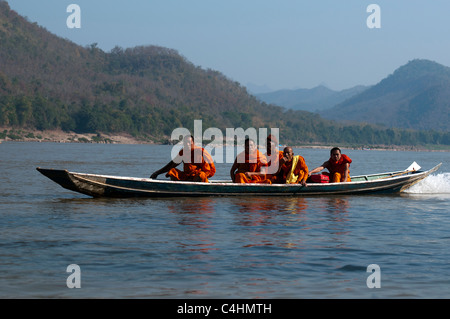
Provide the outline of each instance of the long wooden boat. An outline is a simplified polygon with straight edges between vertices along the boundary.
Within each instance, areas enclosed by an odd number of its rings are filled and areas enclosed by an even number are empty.
[[[114,197],[118,198],[131,197],[206,196],[252,196],[256,195],[271,196],[298,196],[340,194],[389,194],[402,192],[439,169],[442,163],[426,171],[412,169],[368,175],[352,176],[352,181],[345,183],[308,183],[306,187],[298,184],[239,184],[228,181],[210,181],[210,183],[192,182],[182,182],[144,178],[128,177],[78,173],[65,170],[36,168],[38,171],[64,188],[93,197]]]

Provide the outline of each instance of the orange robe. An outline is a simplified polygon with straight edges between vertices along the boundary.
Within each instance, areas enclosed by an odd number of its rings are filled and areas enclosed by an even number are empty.
[[[294,181],[289,182],[293,184],[297,184],[301,182],[304,178],[308,176],[309,169],[308,168],[303,157],[298,155],[296,156],[298,160],[293,172],[294,176],[296,176],[296,180]],[[293,163],[294,163],[294,159],[292,161],[284,163],[281,167],[281,170],[283,183],[288,183],[288,181],[287,180],[291,172]]]
[[[333,161],[331,157],[328,161],[328,165],[327,169],[330,171],[330,182],[334,183],[343,182],[344,182],[343,178],[344,178],[347,162],[348,164],[352,163],[352,160],[346,155],[341,153],[341,157],[339,161]],[[349,173],[347,181],[348,182],[352,181],[351,180],[350,175],[350,171]]]
[[[272,156],[268,154],[266,154],[268,162],[266,166],[267,166],[270,171],[266,174],[266,178],[270,180],[273,183],[283,183],[281,173],[277,173],[279,169],[280,161],[284,156],[284,155],[283,151],[278,151],[278,152],[277,156],[273,156],[273,158],[271,158]]]
[[[241,153],[237,156],[236,160],[238,164],[238,168],[236,172],[234,182],[237,183],[267,183],[271,184],[271,181],[264,176],[253,176],[249,178],[244,174],[247,172],[260,172],[262,167],[267,165],[267,160],[264,154],[263,154],[257,149],[251,154],[245,154],[245,151]]]
[[[183,160],[183,171],[176,168],[172,168],[166,175],[166,177],[170,177],[172,180],[185,181],[194,181],[209,182],[208,178],[213,176],[215,174],[216,170],[213,160],[210,154],[203,148],[196,146],[191,149],[191,153],[190,160],[187,161]],[[179,155],[183,157],[183,149],[179,151]]]

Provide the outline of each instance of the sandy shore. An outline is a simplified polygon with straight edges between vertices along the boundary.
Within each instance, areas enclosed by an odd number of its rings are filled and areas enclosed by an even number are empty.
[[[54,130],[42,131],[27,129],[15,129],[4,127],[0,127],[0,141],[13,141],[36,142],[45,142],[68,143],[100,143],[123,144],[151,144],[155,143],[150,140],[139,139],[134,137],[129,134],[99,134],[95,133],[87,134],[80,134],[73,132],[65,132],[61,130]]]

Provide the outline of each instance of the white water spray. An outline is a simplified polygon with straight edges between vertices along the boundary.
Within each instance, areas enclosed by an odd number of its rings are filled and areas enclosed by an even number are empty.
[[[431,175],[426,178],[405,191],[406,193],[417,194],[450,194],[450,173],[439,173],[441,174]]]

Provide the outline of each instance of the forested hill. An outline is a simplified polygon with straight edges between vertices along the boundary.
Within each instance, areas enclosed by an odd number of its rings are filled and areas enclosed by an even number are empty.
[[[115,48],[108,54],[93,46],[84,48],[57,37],[35,24],[30,23],[9,9],[6,3],[2,1],[0,15],[0,90],[2,97],[3,110],[1,120],[3,124],[28,125],[43,129],[58,127],[81,132],[109,131],[146,132],[153,135],[170,134],[174,127],[193,125],[193,118],[202,118],[205,125],[230,126],[252,124],[252,118],[263,120],[256,109],[260,104],[236,83],[227,79],[217,71],[199,69],[173,50],[152,46],[127,49]],[[22,106],[17,109],[15,100],[19,99]]]
[[[80,133],[129,133],[156,141],[167,139],[176,127],[186,127],[192,130],[195,118],[203,120],[203,128],[217,127],[225,132],[225,128],[280,128],[281,142],[288,144],[320,143],[389,144],[401,145],[417,143],[432,144],[450,144],[449,134],[426,133],[418,140],[419,132],[396,130],[356,124],[351,126],[344,126],[304,111],[294,111],[260,102],[238,83],[213,70],[205,70],[192,64],[174,50],[155,46],[146,46],[124,49],[117,47],[107,53],[93,45],[82,47],[52,34],[37,24],[28,21],[9,8],[7,2],[0,0],[0,127],[33,128],[44,130],[59,128]]]
[[[245,88],[216,71],[203,69],[195,66],[174,50],[153,46],[138,47],[125,49],[117,47],[107,54],[94,45],[83,47],[57,37],[35,23],[30,23],[9,8],[6,2],[0,2],[0,105],[1,109],[0,124],[7,125],[35,127],[39,129],[61,128],[65,130],[80,132],[127,132],[155,137],[168,136],[174,128],[182,126],[192,128],[194,119],[203,119],[203,127],[261,127],[269,125],[283,125],[279,121],[283,108],[262,104],[246,92]],[[313,115],[297,113],[300,121],[312,120]]]
[[[373,123],[381,123],[389,127],[393,127],[430,130],[450,131],[450,68],[429,60],[417,59],[409,62],[398,69],[379,83],[329,110],[323,111],[322,115],[328,118]]]

